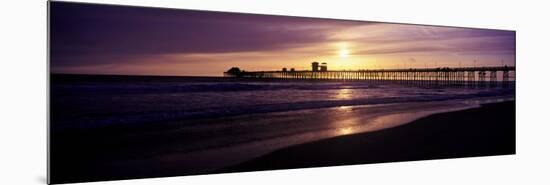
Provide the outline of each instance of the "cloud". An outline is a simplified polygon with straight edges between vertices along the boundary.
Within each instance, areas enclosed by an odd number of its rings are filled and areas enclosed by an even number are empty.
[[[52,3],[51,10],[51,45],[52,57],[64,62],[63,58],[76,58],[91,57],[98,55],[110,57],[131,56],[143,56],[163,54],[186,53],[192,54],[199,53],[220,53],[261,51],[296,48],[326,41],[327,35],[340,29],[364,23],[347,21],[322,20],[318,19],[225,13],[132,7],[75,4],[71,3]],[[96,61],[93,63],[99,63],[108,61]],[[67,65],[72,63],[61,63]]]
[[[461,54],[477,53],[492,54],[506,53],[511,54],[515,54],[515,33],[510,31],[459,28],[412,25],[403,25],[387,24],[365,27],[371,30],[366,33],[352,39],[356,46],[357,50],[355,53],[359,55],[389,55],[418,53],[447,55],[460,53]],[[361,33],[366,28],[356,27],[354,32]]]

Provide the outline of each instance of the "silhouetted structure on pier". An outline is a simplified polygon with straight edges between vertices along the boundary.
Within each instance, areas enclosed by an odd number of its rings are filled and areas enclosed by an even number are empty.
[[[323,62],[320,66],[320,71],[323,72],[327,72],[328,70],[328,68],[327,63]]]
[[[247,72],[241,71],[237,73],[224,72],[224,76],[229,77],[262,78],[292,79],[315,80],[358,80],[369,81],[374,83],[385,82],[391,82],[407,84],[430,85],[487,85],[496,86],[499,82],[504,86],[508,85],[511,80],[510,72],[515,70],[514,66],[473,67],[441,68],[421,68],[399,69],[375,69],[355,70],[351,71],[347,70],[336,70],[328,71],[325,62],[321,66],[321,70],[319,70],[319,62],[312,62],[312,71],[304,70],[300,71],[296,70],[286,71],[257,71]],[[498,73],[500,73],[501,78],[498,78]]]
[[[313,62],[312,65],[312,71],[315,72],[319,71],[319,63],[317,62]]]

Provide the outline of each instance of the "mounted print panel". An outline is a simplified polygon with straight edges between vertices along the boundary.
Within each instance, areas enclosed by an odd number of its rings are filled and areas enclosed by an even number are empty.
[[[50,1],[49,9],[49,184],[65,183],[285,169],[482,156],[515,154],[515,31],[297,17],[158,8],[60,2]]]

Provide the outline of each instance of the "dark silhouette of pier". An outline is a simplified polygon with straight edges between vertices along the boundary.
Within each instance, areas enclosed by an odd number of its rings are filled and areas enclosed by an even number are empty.
[[[346,81],[353,80],[367,81],[375,83],[396,83],[416,85],[484,85],[495,86],[499,85],[506,86],[512,82],[514,78],[510,73],[516,70],[514,66],[499,66],[477,67],[458,67],[452,68],[450,67],[426,68],[390,69],[375,69],[353,70],[326,70],[326,66],[323,70],[318,70],[315,61],[312,66],[314,70],[287,70],[284,68],[280,71],[245,71],[235,67],[223,73],[225,77],[254,78],[277,79],[323,80],[342,80]]]

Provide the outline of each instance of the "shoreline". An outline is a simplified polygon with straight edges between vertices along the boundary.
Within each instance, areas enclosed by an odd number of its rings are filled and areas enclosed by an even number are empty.
[[[396,104],[411,103],[429,103],[436,102],[459,101],[465,102],[470,101],[477,101],[481,102],[502,99],[500,100],[514,98],[508,95],[471,97],[459,95],[451,98],[429,99],[421,99],[410,101],[393,97],[379,98],[375,100],[366,99],[346,100],[316,101],[305,103],[297,106],[298,102],[289,107],[289,104],[271,104],[269,109],[260,105],[254,105],[247,109],[234,109],[234,107],[229,109],[210,109],[209,112],[195,112],[189,113],[184,111],[162,112],[146,112],[139,114],[120,115],[115,117],[95,118],[79,122],[73,121],[59,121],[52,126],[52,131],[56,132],[74,129],[101,129],[106,127],[117,128],[124,128],[141,127],[153,123],[166,123],[177,122],[180,120],[192,121],[197,120],[215,118],[223,118],[243,116],[302,111],[321,109],[327,109],[339,107],[348,107],[371,106]],[[136,122],[126,122],[126,120],[133,120]],[[151,120],[146,119],[140,120],[143,116]]]
[[[99,179],[118,180],[123,179],[208,174],[226,172],[237,172],[232,170],[227,170],[262,157],[272,155],[271,152],[285,149],[326,140],[336,137],[358,135],[367,133],[395,129],[390,127],[407,125],[419,118],[423,119],[428,115],[447,114],[477,106],[479,103],[499,101],[504,99],[485,99],[481,98],[455,105],[443,102],[438,102],[403,104],[397,104],[362,106],[349,106],[299,111],[293,111],[289,113],[275,113],[216,119],[193,123],[188,127],[175,123],[167,125],[154,125],[129,130],[120,128],[116,129],[100,130],[85,134],[74,133],[68,136],[53,135],[59,140],[71,140],[59,147],[57,157],[65,156],[71,158],[62,160],[68,163],[53,167],[59,170],[53,173],[65,171],[75,177],[65,177],[60,181],[67,182],[93,181]],[[196,145],[202,147],[214,147],[208,150],[186,153],[184,148],[192,149]],[[243,171],[257,171],[266,169],[253,167]],[[229,143],[238,142],[243,139],[250,140],[241,144],[235,145]],[[219,148],[209,144],[222,145],[231,144],[226,147]],[[257,133],[261,135],[249,135],[243,138],[245,133]],[[267,131],[272,129],[279,130],[278,132]],[[206,128],[201,129],[198,125],[204,125]],[[264,138],[273,135],[277,138]],[[87,143],[85,147],[81,143]],[[71,179],[79,176],[79,179]],[[321,110],[325,113],[316,112]],[[95,137],[101,135],[100,139]],[[315,115],[325,115],[320,117]],[[247,124],[242,124],[246,120]]]
[[[516,149],[515,138],[515,100],[503,102],[484,104],[477,108],[433,114],[393,128],[370,132],[339,136],[292,146],[277,150],[266,155],[217,171],[215,173],[239,172],[273,170],[335,166],[410,161],[472,157],[515,154]]]

